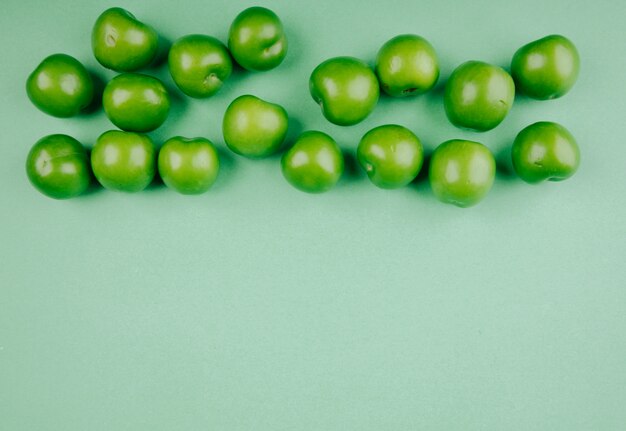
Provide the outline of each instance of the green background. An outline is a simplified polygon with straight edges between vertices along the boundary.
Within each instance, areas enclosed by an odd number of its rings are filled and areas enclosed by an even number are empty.
[[[89,146],[111,125],[101,111],[66,121],[46,116],[32,107],[23,89],[27,75],[47,55],[61,51],[77,57],[105,81],[115,75],[98,66],[90,51],[89,33],[99,12],[112,5],[126,7],[171,41],[188,33],[209,33],[225,41],[230,21],[250,3],[235,1],[61,1],[33,2],[4,0],[0,17],[1,86],[0,231],[0,431],[56,430],[624,430],[626,426],[626,186],[625,133],[626,3],[619,0],[598,2],[534,1],[265,1],[284,21],[291,47],[284,65],[269,73],[237,73],[215,98],[197,102],[174,92],[173,115],[152,135],[158,143],[175,134],[208,137],[221,148],[223,169],[214,189],[199,197],[185,197],[157,185],[135,196],[99,190],[72,201],[53,201],[37,193],[28,183],[23,165],[31,144],[48,133],[68,133]],[[560,33],[572,39],[581,51],[582,67],[578,84],[563,99],[541,102],[518,98],[509,116],[496,130],[482,134],[458,130],[447,123],[442,105],[442,88],[413,100],[382,99],[372,116],[358,126],[343,128],[327,123],[308,93],[308,75],[318,63],[334,55],[353,55],[372,62],[379,47],[392,36],[408,32],[424,35],[435,46],[442,63],[441,85],[457,64],[474,58],[506,66],[517,47],[547,34]],[[290,140],[305,128],[330,133],[350,155],[367,129],[392,121],[410,127],[422,140],[428,153],[447,138],[470,138],[487,144],[497,156],[500,170],[491,194],[479,206],[465,210],[437,202],[424,178],[401,191],[375,189],[349,158],[349,171],[336,189],[319,197],[297,192],[282,178],[277,157],[255,162],[228,153],[221,138],[221,119],[228,102],[246,92],[283,105],[291,115]],[[580,172],[567,182],[530,186],[511,176],[508,158],[513,137],[525,126],[540,119],[561,122],[577,137],[583,154]],[[151,69],[172,88],[166,67]]]

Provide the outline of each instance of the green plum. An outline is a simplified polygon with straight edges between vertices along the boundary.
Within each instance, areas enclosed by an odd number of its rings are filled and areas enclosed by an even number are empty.
[[[91,172],[88,154],[84,146],[77,140],[69,136],[61,134],[54,134],[42,138],[33,146],[28,155],[26,165],[27,176],[34,187],[43,194],[54,199],[68,199],[82,194],[89,186],[91,179]]]
[[[514,54],[511,65],[512,76],[519,91],[535,99],[544,100],[558,98],[567,93],[574,85],[578,77],[580,65],[579,54],[574,44],[568,39],[560,35],[550,35],[530,43],[522,47]]]
[[[146,188],[153,179],[155,172],[156,151],[152,140],[146,135],[115,130],[111,130],[102,134],[97,140],[91,154],[91,163],[94,174],[100,184],[110,190],[129,192],[137,192]]]
[[[444,95],[444,106],[447,116],[451,123],[458,127],[482,131],[492,130],[503,121],[512,106],[515,94],[515,87],[511,76],[502,68],[479,61],[469,61],[462,64],[453,71],[446,84]]]
[[[65,54],[56,54],[46,57],[29,76],[27,80],[26,87],[28,97],[37,108],[50,115],[63,118],[74,116],[91,103],[94,95],[94,84],[91,76],[82,64],[73,57]]]
[[[283,156],[281,162],[281,168],[284,176],[291,185],[300,190],[310,193],[321,193],[329,190],[334,187],[339,180],[344,170],[344,159],[341,150],[335,141],[327,134],[317,131],[308,131],[301,134],[294,144]]]
[[[405,34],[394,37],[382,46],[377,55],[375,70],[381,86],[384,92],[393,97],[403,97],[421,94],[434,87],[439,77],[439,67],[436,52],[430,43],[425,39],[419,36],[411,34]]]
[[[462,140],[449,140],[437,147],[432,156],[429,167],[429,180],[435,196],[444,203],[449,203],[461,207],[470,207],[481,201],[491,189],[495,176],[495,160],[490,150],[485,146],[477,142]]]
[[[189,35],[176,40],[170,49],[168,59],[169,71],[175,83],[182,92],[191,97],[198,98],[205,98],[213,95],[221,88],[224,82],[231,75],[233,66],[230,55],[224,44],[214,37],[203,35]]]
[[[114,78],[106,85],[103,95],[103,106],[106,114],[113,124],[123,130],[137,132],[149,132],[159,127],[167,118],[170,108],[170,98],[166,89],[160,80],[151,76],[135,73],[125,73]]]
[[[212,142],[203,138],[186,138],[178,136],[166,141],[160,149],[158,157],[158,172],[166,185],[182,194],[190,195],[204,193],[215,183],[219,170],[219,156]]]
[[[154,29],[138,20],[128,11],[117,6],[106,10],[99,16],[94,25],[91,38],[92,49],[96,58],[100,64],[109,69],[122,72],[132,72],[147,66],[156,58],[158,51],[158,34]]]
[[[383,189],[393,189],[405,186],[415,179],[423,164],[423,147],[417,136],[407,128],[399,125],[383,125],[368,131],[361,140],[357,149],[357,156],[359,164],[366,172],[372,183]]]
[[[379,84],[375,74],[367,64],[357,58],[349,57],[336,57],[327,60],[320,64],[313,71],[309,82],[310,92],[314,100],[319,104],[326,119],[335,124],[345,126],[357,124],[366,118],[373,110],[379,98]]]
[[[282,24],[278,16],[271,10],[261,7],[250,7],[239,14],[232,23],[229,31],[228,46],[234,58],[242,68],[253,71],[265,71],[277,67],[284,59],[287,53],[288,43]]]
[[[572,176],[578,169],[580,162],[580,151],[575,139],[566,128],[556,123],[543,121],[532,124],[523,129],[517,136],[512,147],[512,160],[515,171],[521,179],[529,183],[538,183],[545,180],[554,181],[562,181]]]
[[[263,158],[275,153],[279,150],[285,138],[288,127],[288,115],[284,108],[276,104],[268,102],[251,95],[243,95],[234,100],[228,107],[223,118],[223,134],[226,144],[234,153],[250,158]]]

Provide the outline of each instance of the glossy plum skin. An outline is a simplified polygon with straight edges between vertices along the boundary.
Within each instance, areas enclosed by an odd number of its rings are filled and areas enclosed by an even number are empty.
[[[307,131],[300,135],[294,144],[283,156],[281,160],[281,167],[284,177],[291,185],[300,190],[309,193],[322,193],[331,189],[336,185],[344,171],[344,159],[341,150],[335,141],[327,134],[317,131]]]
[[[196,98],[204,98],[212,96],[220,90],[224,82],[230,77],[233,67],[230,55],[224,44],[214,37],[203,35],[189,35],[176,40],[170,49],[168,56],[168,65],[171,76],[179,89],[188,96]]]
[[[393,97],[407,97],[421,94],[434,87],[439,77],[439,64],[435,50],[427,40],[417,35],[405,34],[392,38],[383,45],[377,54],[375,71],[383,91]]]
[[[68,199],[81,195],[88,187],[92,178],[87,150],[80,142],[69,136],[61,134],[54,134],[42,138],[33,146],[28,155],[26,163],[26,169],[27,175],[32,185],[43,194],[54,199]]]
[[[561,181],[571,177],[577,171],[580,164],[580,150],[574,137],[566,128],[557,123],[544,121],[532,124],[523,129],[516,137],[513,145],[511,154],[514,169],[520,178],[526,182],[533,184],[545,181]]]
[[[277,15],[269,9],[257,6],[248,8],[240,13],[232,23],[229,31],[228,46],[232,55],[238,64],[245,69],[252,71],[264,71],[272,69],[280,65],[286,56],[288,45],[287,38],[282,23]]]
[[[379,97],[379,84],[376,76],[371,68],[361,60],[351,57],[336,57],[327,60],[316,67],[312,73],[309,82],[310,93],[315,102],[319,104],[326,119],[335,124],[343,126],[348,126],[356,124],[364,120],[372,112],[376,105]]]
[[[53,54],[44,59],[28,77],[26,85],[27,94],[32,103],[39,109],[45,113],[56,117],[63,118],[71,117],[76,115],[90,104],[94,96],[94,84],[91,76],[84,66],[75,58],[65,54]]]
[[[99,63],[106,68],[121,72],[129,72],[138,70],[147,66],[156,58],[158,51],[158,35],[154,29],[138,20],[127,10],[117,7],[113,7],[103,12],[96,21],[92,30],[91,41],[93,53]]]
[[[167,118],[170,108],[170,96],[161,81],[154,77],[136,73],[125,73],[114,78],[106,85],[103,95],[103,106],[106,114],[113,124],[122,130],[142,133],[154,130],[160,126]]]
[[[515,94],[515,88],[513,80],[509,74],[502,68],[478,61],[469,61],[462,64],[453,71],[446,84],[444,94],[444,106],[446,114],[451,123],[460,128],[471,129],[477,131],[488,131],[499,125],[507,115],[513,103]]]
[[[471,141],[455,139],[443,143],[437,147],[431,158],[429,168],[429,180],[434,194],[440,201],[465,208],[475,205],[481,201],[489,192],[493,184],[495,176],[495,160],[490,150],[480,143]]]
[[[560,35],[550,35],[530,43],[522,47],[514,54],[511,65],[511,73],[519,92],[535,99],[544,100],[559,98],[569,92],[577,80],[580,67],[580,57],[575,45],[568,39]]]
[[[160,149],[158,157],[158,171],[164,183],[170,188],[182,194],[189,195],[201,194],[209,190],[216,180],[219,172],[220,163],[217,151],[212,142],[203,138],[186,138],[178,136],[167,140]]]
[[[373,184],[384,189],[393,189],[404,187],[416,178],[423,164],[423,147],[418,137],[408,129],[399,125],[383,125],[368,131],[361,140],[357,148],[357,158],[360,165],[365,171]]]
[[[288,115],[284,108],[276,104],[265,101],[255,96],[249,95],[243,95],[234,100],[228,107],[224,115],[222,126],[225,143],[234,153],[250,158],[263,158],[278,152],[286,136],[288,127]]]
[[[102,134],[97,140],[91,154],[91,164],[93,172],[99,183],[107,189],[132,193],[145,189],[152,182],[156,168],[156,149],[151,139],[146,135],[116,130],[111,130]]]

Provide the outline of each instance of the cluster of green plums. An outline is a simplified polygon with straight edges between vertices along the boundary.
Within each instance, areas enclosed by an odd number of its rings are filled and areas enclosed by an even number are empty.
[[[198,194],[209,190],[219,173],[219,156],[214,144],[205,138],[172,137],[158,150],[147,133],[161,126],[168,117],[171,102],[167,89],[158,78],[137,72],[155,62],[160,46],[157,32],[122,8],[104,10],[94,24],[91,40],[94,56],[102,66],[121,73],[107,83],[102,94],[102,104],[107,117],[119,130],[108,130],[98,138],[90,153],[79,141],[61,133],[40,138],[28,155],[26,167],[30,182],[45,195],[59,200],[81,195],[91,183],[92,174],[106,189],[136,192],[148,187],[157,171],[166,185],[184,194]],[[563,36],[551,35],[520,48],[513,57],[510,74],[500,67],[477,61],[466,62],[454,70],[445,85],[444,106],[448,119],[457,127],[486,132],[500,124],[512,106],[516,89],[535,99],[549,99],[563,96],[575,84],[580,63],[576,47]],[[375,108],[381,90],[391,97],[415,96],[433,89],[440,76],[437,54],[428,40],[416,35],[400,35],[386,42],[379,50],[374,69],[355,57],[335,57],[316,66],[309,79],[310,92],[327,120],[343,127],[362,122]],[[239,14],[231,24],[227,45],[208,35],[187,35],[173,42],[168,53],[169,72],[178,89],[192,98],[208,98],[217,93],[231,74],[235,62],[248,71],[265,71],[277,67],[285,58],[288,45],[283,25],[275,13],[263,7],[250,7]],[[464,140],[450,140],[437,147],[430,160],[429,177],[433,193],[442,201],[464,207],[478,203],[490,191],[495,175],[495,162],[491,151],[480,143]],[[406,127],[392,124],[379,126],[367,132],[358,143],[357,160],[373,184],[386,190],[404,187],[416,178],[425,160],[421,140]],[[223,138],[229,150],[249,158],[263,158],[279,152],[283,145],[288,129],[288,115],[283,106],[246,94],[231,101],[223,117]],[[513,166],[520,177],[529,183],[569,178],[576,170],[580,159],[577,143],[565,128],[549,121],[530,125],[519,133],[512,147]],[[73,117],[88,107],[96,96],[91,75],[78,60],[62,53],[46,57],[27,79],[27,95],[42,112],[58,117]],[[334,138],[320,131],[305,131],[282,156],[281,169],[287,181],[300,190],[317,194],[333,188],[344,172],[344,157]]]

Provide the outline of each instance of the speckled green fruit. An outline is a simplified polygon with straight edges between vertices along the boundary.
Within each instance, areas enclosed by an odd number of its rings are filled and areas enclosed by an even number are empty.
[[[551,181],[562,181],[572,176],[578,169],[580,162],[580,152],[576,140],[566,128],[554,122],[537,122],[526,127],[517,135],[512,148],[512,160],[515,171],[521,179],[529,183],[538,183],[546,180]]]
[[[437,147],[431,158],[429,168],[429,180],[434,194],[440,201],[462,207],[470,207],[481,201],[489,192],[493,184],[495,176],[495,160],[490,150],[482,144],[476,142],[463,140],[449,140]]]
[[[278,151],[284,141],[288,127],[288,115],[284,108],[276,104],[268,102],[251,95],[243,95],[234,100],[228,107],[223,118],[223,135],[227,146],[234,152],[240,155],[251,158],[261,158],[266,157]]]
[[[33,146],[28,155],[26,163],[27,176],[34,187],[43,194],[54,199],[68,199],[82,194],[89,186],[91,179],[91,171],[87,151],[81,143],[72,137],[61,134],[54,134],[42,138]]]
[[[28,77],[26,87],[28,97],[37,108],[50,115],[63,118],[74,116],[91,103],[94,95],[94,88],[92,78],[83,65],[73,57],[65,54],[54,54],[44,59]]]
[[[384,92],[393,97],[404,97],[421,94],[431,89],[436,83],[439,77],[439,65],[435,50],[427,40],[417,35],[405,34],[392,38],[383,45],[377,54],[375,70],[382,88]]]
[[[515,91],[514,83],[510,75],[500,67],[477,61],[468,61],[455,69],[446,83],[444,95],[444,106],[447,116],[451,123],[458,127],[482,131],[491,130],[500,124],[508,113],[514,101]]]
[[[514,54],[511,65],[511,71],[518,91],[532,98],[543,100],[558,98],[567,93],[574,85],[578,77],[580,65],[579,54],[574,44],[568,39],[560,35],[550,35],[525,45]]]
[[[214,183],[219,173],[219,156],[214,146],[209,140],[202,138],[186,138],[178,136],[166,141],[160,149],[158,157],[158,169],[160,176],[166,185],[182,194],[190,195],[205,193]]]
[[[265,71],[277,67],[284,59],[287,53],[288,44],[282,23],[276,14],[271,10],[261,7],[250,7],[239,14],[232,23],[229,32],[228,46],[233,57],[241,67],[253,71]]]
[[[326,119],[335,124],[343,126],[354,125],[364,120],[374,109],[379,97],[379,84],[375,74],[369,66],[361,60],[351,57],[336,57],[327,60],[316,67],[312,73],[309,83],[310,92],[315,102],[319,104]]]
[[[91,163],[93,172],[99,183],[107,189],[126,192],[137,192],[147,188],[155,175],[156,151],[152,140],[146,135],[115,130],[111,130],[104,133],[99,137],[91,153]]]
[[[283,175],[290,184],[299,190],[311,193],[324,193],[334,187],[339,180],[344,170],[344,160],[341,150],[335,141],[327,134],[317,131],[307,131],[300,135],[294,144],[282,157],[281,164]]]
[[[383,189],[393,189],[405,186],[417,176],[423,164],[423,147],[417,136],[407,128],[399,125],[382,125],[367,132],[360,141],[357,150],[357,158],[360,165],[365,171],[373,184]]]
[[[225,80],[231,76],[233,66],[230,55],[224,44],[214,37],[203,35],[189,35],[176,40],[170,49],[168,56],[168,64],[170,73],[175,83],[182,92],[191,97],[198,98],[205,98],[213,95],[221,88]]]
[[[142,74],[132,73],[118,75],[106,85],[103,96],[103,106],[106,114],[113,124],[124,131],[143,132],[149,132],[159,127],[167,118],[170,108],[170,99],[167,91],[161,81],[154,77]]]
[[[150,64],[156,57],[158,50],[158,35],[154,29],[138,20],[128,11],[117,6],[106,10],[99,16],[94,25],[91,38],[92,48],[94,55],[100,64],[109,69],[124,72],[136,71]]]

